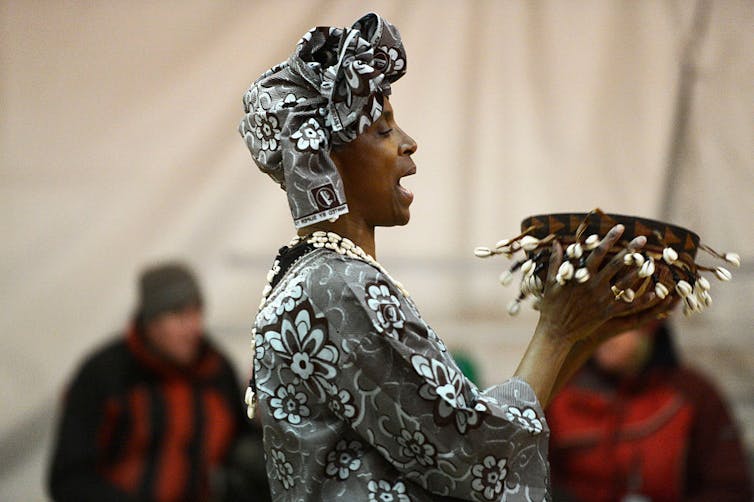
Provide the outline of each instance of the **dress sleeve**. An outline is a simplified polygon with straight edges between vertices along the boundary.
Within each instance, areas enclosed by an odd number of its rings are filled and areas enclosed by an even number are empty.
[[[548,482],[547,449],[549,431],[541,408],[532,389],[526,382],[514,378],[481,392],[460,371],[442,342],[419,314],[412,301],[404,296],[388,278],[370,267],[362,267],[358,272],[346,270],[329,281],[326,294],[311,299],[327,316],[330,340],[340,348],[341,357],[331,392],[336,393],[343,403],[353,403],[350,425],[356,433],[375,448],[402,474],[434,494],[473,500],[500,500],[504,494],[527,495],[532,501],[546,498]]]

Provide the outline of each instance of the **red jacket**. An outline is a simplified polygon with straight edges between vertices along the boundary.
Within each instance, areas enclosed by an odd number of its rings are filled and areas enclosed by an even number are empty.
[[[178,368],[152,352],[138,333],[132,328],[125,338],[119,338],[88,358],[69,387],[58,431],[50,476],[50,491],[54,500],[77,502],[153,501],[166,502],[205,501],[209,496],[210,473],[225,461],[230,447],[245,422],[241,402],[242,395],[228,361],[205,340],[199,360],[189,368]]]
[[[569,500],[592,501],[619,501],[628,494],[641,495],[654,502],[687,500],[750,501],[752,496],[746,458],[742,450],[737,431],[719,394],[707,380],[699,374],[686,368],[658,367],[647,371],[635,381],[616,383],[587,366],[554,400],[547,413],[551,431],[550,454],[552,479],[555,492],[571,495]]]

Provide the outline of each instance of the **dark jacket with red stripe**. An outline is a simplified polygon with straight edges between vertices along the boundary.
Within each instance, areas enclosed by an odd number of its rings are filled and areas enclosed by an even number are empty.
[[[50,491],[54,500],[75,502],[100,501],[199,501],[209,499],[210,474],[226,460],[231,444],[245,424],[242,408],[242,395],[233,371],[227,360],[204,339],[200,358],[192,367],[183,369],[171,364],[148,348],[143,338],[133,327],[125,337],[121,337],[89,357],[76,375],[66,395],[50,472]]]
[[[752,495],[746,460],[736,428],[719,394],[709,381],[698,373],[678,365],[673,354],[670,362],[656,358],[638,379],[617,382],[588,365],[553,401],[547,413],[550,430],[550,456],[552,481],[557,500],[600,502],[619,501],[629,494],[640,495],[651,501],[750,501]]]

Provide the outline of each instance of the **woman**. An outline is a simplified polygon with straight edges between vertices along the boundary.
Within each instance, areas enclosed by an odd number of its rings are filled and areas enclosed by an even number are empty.
[[[397,124],[388,98],[392,84],[406,72],[406,56],[397,28],[375,14],[367,14],[348,29],[316,28],[305,34],[290,59],[263,74],[244,95],[246,115],[239,128],[258,166],[285,189],[298,235],[276,257],[255,324],[254,380],[246,397],[250,405],[258,397],[272,492],[274,500],[342,500],[419,501],[449,499],[480,500],[543,500],[548,490],[547,444],[548,430],[542,412],[555,386],[584,359],[585,341],[598,327],[610,332],[666,309],[651,296],[631,305],[615,301],[609,291],[611,279],[628,287],[636,275],[614,276],[623,271],[622,254],[602,267],[606,252],[620,237],[623,227],[615,227],[588,259],[594,278],[580,287],[558,286],[554,280],[563,252],[554,246],[548,284],[537,328],[513,379],[482,392],[467,381],[401,285],[376,260],[375,227],[407,224],[414,195],[401,185],[401,179],[417,172],[411,157],[418,145]],[[636,250],[645,243],[639,238],[628,246]]]

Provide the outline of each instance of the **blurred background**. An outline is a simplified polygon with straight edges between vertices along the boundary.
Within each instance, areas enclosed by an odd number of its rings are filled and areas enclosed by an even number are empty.
[[[45,501],[42,485],[59,398],[78,361],[126,324],[136,301],[135,277],[144,264],[167,257],[183,258],[196,268],[207,294],[209,328],[245,379],[250,364],[249,331],[267,271],[277,250],[294,232],[283,192],[256,169],[236,129],[242,113],[241,96],[251,81],[267,68],[287,58],[299,37],[314,25],[349,25],[366,11],[375,10],[399,27],[408,53],[408,74],[394,86],[392,101],[399,124],[418,141],[418,174],[404,183],[417,194],[408,227],[378,230],[379,261],[410,290],[425,316],[447,343],[478,361],[482,385],[504,380],[511,374],[537,319],[528,306],[514,319],[505,310],[515,291],[498,286],[497,275],[509,265],[504,259],[482,261],[472,257],[473,247],[517,234],[520,220],[533,213],[593,209],[665,219],[697,231],[704,242],[721,251],[739,251],[744,263],[730,284],[713,283],[714,305],[702,315],[674,320],[683,357],[713,377],[729,400],[750,451],[754,451],[754,197],[754,43],[754,5],[750,0],[538,1],[257,1],[71,2],[0,0],[0,302],[0,500]],[[702,254],[698,262],[719,264]]]

